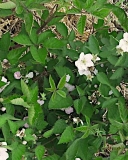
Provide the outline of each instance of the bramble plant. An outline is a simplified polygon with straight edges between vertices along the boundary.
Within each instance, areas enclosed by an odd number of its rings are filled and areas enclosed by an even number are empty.
[[[128,19],[124,10],[117,5],[110,4],[105,0],[58,0],[54,1],[48,0],[14,0],[3,3],[0,3],[0,17],[16,16],[21,22],[21,30],[16,34],[12,35],[8,32],[1,35],[0,42],[0,126],[1,130],[0,135],[0,159],[5,160],[30,160],[34,159],[41,160],[121,160],[128,159],[128,106],[127,102],[128,98],[128,88],[127,90],[128,79]],[[62,20],[65,16],[79,14],[79,19],[77,23],[77,30],[81,35],[84,34],[87,18],[86,13],[90,14],[98,20],[93,22],[93,31],[90,35],[87,41],[82,41],[77,39],[73,28],[69,30],[67,26]],[[115,31],[111,31],[109,26],[106,25],[106,17],[111,13],[117,17],[117,24],[120,25],[121,30]],[[50,11],[46,4],[52,2],[52,8]],[[53,33],[52,26],[55,27],[56,32]]]

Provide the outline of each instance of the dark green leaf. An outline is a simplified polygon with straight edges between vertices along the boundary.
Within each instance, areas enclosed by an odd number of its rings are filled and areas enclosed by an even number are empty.
[[[77,24],[77,29],[80,34],[83,34],[85,26],[86,20],[86,16],[84,15],[82,15],[79,20]]]

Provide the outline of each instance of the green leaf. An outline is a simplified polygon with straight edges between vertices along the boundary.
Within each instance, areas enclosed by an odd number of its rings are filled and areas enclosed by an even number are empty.
[[[25,28],[28,34],[30,35],[32,30],[33,20],[33,15],[30,11],[29,13],[24,14],[25,26]]]
[[[94,15],[98,17],[104,19],[107,15],[108,17],[108,13],[109,14],[111,10],[107,8],[101,8],[100,10],[93,12],[93,16]]]
[[[9,142],[9,140],[11,137],[10,128],[7,122],[2,126],[2,133],[4,137],[5,142]]]
[[[45,41],[43,45],[47,48],[52,49],[59,49],[63,47],[65,45],[63,41],[56,38],[52,38],[54,37],[50,38],[46,40]]]
[[[0,17],[5,18],[3,17],[7,17],[13,14],[13,11],[10,9],[8,9],[4,10],[6,9],[1,9],[0,12]]]
[[[4,51],[8,51],[10,46],[10,35],[8,31],[7,33],[3,34],[2,33],[2,38],[0,40],[0,50]]]
[[[16,4],[11,1],[7,1],[9,2],[1,3],[0,4],[0,8],[3,9],[14,9],[16,6]]]
[[[73,41],[75,38],[75,34],[74,30],[71,30],[70,35],[69,33],[68,39],[69,41]]]
[[[55,134],[59,134],[63,132],[67,126],[66,122],[64,121],[66,120],[60,119],[58,120],[57,120],[53,127],[53,133]]]
[[[21,87],[23,95],[25,95],[27,98],[28,103],[29,102],[31,98],[31,94],[29,89],[26,83],[21,79]]]
[[[111,85],[106,74],[102,72],[100,72],[97,74],[97,78],[99,82],[108,86],[112,86]]]
[[[118,79],[122,77],[124,73],[124,69],[120,67],[121,68],[119,68],[114,72],[110,78],[111,79]]]
[[[12,151],[12,160],[21,160],[23,155],[25,154],[25,145],[20,144],[16,146]]]
[[[80,139],[77,138],[68,148],[66,152],[66,160],[74,160],[75,159],[78,148],[78,146]]]
[[[28,102],[25,102],[23,98],[17,98],[12,100],[11,99],[11,103],[15,105],[20,105],[26,107],[26,108],[30,108],[30,106],[26,103]]]
[[[51,37],[54,37],[56,35],[50,30],[48,30],[44,32],[40,34],[39,33],[38,40],[38,44],[42,43],[47,39]]]
[[[77,113],[78,114],[80,114],[82,111],[84,107],[87,100],[85,97],[82,97],[79,99],[74,100],[74,106]]]
[[[34,106],[32,105],[28,110],[28,119],[31,126],[34,122],[35,112],[36,112]]]
[[[16,132],[18,129],[18,127],[16,123],[12,121],[8,120],[8,123],[10,127],[11,132],[14,134],[16,134]]]
[[[56,28],[57,26],[57,31],[65,38],[66,38],[68,34],[68,30],[65,24],[60,22],[58,24],[57,22]]]
[[[43,135],[43,137],[47,138],[51,136],[53,133],[53,129],[46,131]]]
[[[103,102],[102,106],[103,108],[107,108],[112,106],[116,104],[117,100],[117,98],[110,98],[112,99],[108,99],[104,102]]]
[[[26,49],[26,47],[22,47],[20,48],[14,49],[10,51],[9,52],[7,55],[7,57],[9,61],[12,65],[13,64],[19,63],[18,62],[21,56]]]
[[[40,145],[36,147],[35,150],[35,154],[38,160],[42,160],[42,158],[45,152],[45,147],[41,145]]]
[[[58,143],[59,144],[67,143],[73,140],[74,138],[74,132],[72,127],[70,126],[66,127],[66,128],[62,134]]]
[[[114,126],[119,130],[123,130],[124,128],[124,124],[117,121],[109,118],[110,123]]]
[[[12,38],[13,41],[19,44],[24,45],[29,45],[27,46],[32,45],[32,43],[28,35],[27,34],[19,33],[18,35]]]
[[[58,89],[62,89],[64,86],[66,82],[66,75],[64,75],[60,80],[57,86]]]
[[[94,35],[91,35],[89,39],[88,45],[89,43],[89,49],[91,52],[91,53],[95,54],[99,54],[99,50],[100,52],[98,41]]]
[[[61,97],[66,98],[66,93],[65,92],[61,90],[58,90],[56,91]]]
[[[110,89],[107,85],[102,84],[101,83],[99,87],[99,91],[101,95],[101,96],[106,97],[108,97]]]
[[[81,16],[77,24],[77,29],[80,34],[83,34],[85,26],[86,18],[86,16],[85,15],[81,15]]]
[[[37,49],[35,46],[31,46],[30,49],[30,51],[34,60],[42,64],[45,64],[45,60],[47,55],[47,50],[44,48]]]
[[[42,159],[45,160],[60,160],[60,158],[57,154],[53,154],[55,155],[48,156]]]
[[[95,0],[86,0],[84,8],[87,9],[91,8],[91,7],[93,4]]]
[[[121,94],[120,93],[115,87],[111,86],[110,87],[113,93],[116,97],[120,97]]]
[[[51,75],[50,74],[49,79],[50,87],[55,90],[56,88],[55,82],[54,81]]]
[[[72,106],[73,102],[71,97],[69,96],[65,98],[61,97],[60,95],[56,94],[56,96],[54,100],[50,99],[50,100],[48,105],[49,109],[55,109],[68,108],[70,106]]]
[[[120,115],[120,117],[124,124],[125,123],[128,121],[128,120],[127,116],[128,118],[128,112],[126,107],[125,100],[123,97],[119,97],[118,100],[118,107]]]
[[[123,66],[126,59],[127,54],[126,56],[126,54],[122,54],[124,55],[119,57],[117,62],[116,62],[115,66]]]

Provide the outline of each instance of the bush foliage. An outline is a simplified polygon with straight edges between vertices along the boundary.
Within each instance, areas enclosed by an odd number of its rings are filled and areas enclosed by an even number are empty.
[[[0,9],[1,17],[6,17],[12,15],[22,20],[21,31],[17,34],[12,36],[9,32],[3,34],[0,40],[0,95],[0,105],[1,111],[0,120],[1,136],[0,140],[7,143],[7,146],[1,146],[6,148],[9,155],[9,160],[30,160],[34,159],[43,160],[106,160],[122,160],[128,158],[127,144],[128,136],[128,108],[127,103],[128,97],[127,93],[128,59],[128,38],[126,37],[126,43],[123,47],[119,44],[125,33],[127,37],[128,27],[128,19],[125,11],[118,6],[108,3],[107,0],[60,0],[52,1],[52,10],[48,9],[45,4],[51,2],[50,0],[13,0],[5,3],[0,3]],[[97,21],[93,23],[93,34],[90,35],[88,41],[83,42],[76,39],[75,32],[73,29],[70,30],[62,20],[64,16],[78,14],[80,17],[77,23],[77,29],[81,36],[84,32],[87,18],[85,13],[88,13],[97,18]],[[111,32],[109,26],[105,25],[105,19],[111,12],[117,17],[121,30]],[[52,30],[51,26],[56,27],[56,34]]]

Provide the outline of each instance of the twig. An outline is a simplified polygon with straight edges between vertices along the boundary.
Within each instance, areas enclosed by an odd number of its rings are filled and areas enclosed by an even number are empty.
[[[38,29],[37,34],[41,34],[40,33],[45,26],[52,20],[56,11],[58,7],[57,3],[52,9],[50,13],[50,15],[41,27]],[[55,11],[54,12],[54,10],[55,10]]]

